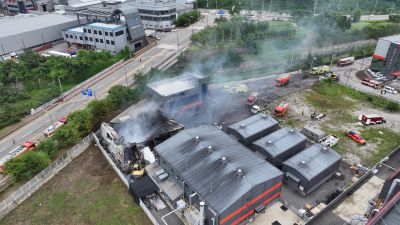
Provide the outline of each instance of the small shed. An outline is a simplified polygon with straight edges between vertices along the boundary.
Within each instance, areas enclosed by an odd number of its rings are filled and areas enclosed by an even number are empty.
[[[285,172],[288,184],[298,190],[301,194],[306,195],[310,193],[327,180],[338,170],[341,160],[342,156],[332,149],[326,146],[319,144],[315,144],[287,160],[283,163],[282,168],[283,172]]]
[[[246,145],[251,145],[252,142],[256,140],[277,130],[278,128],[278,122],[273,118],[262,113],[258,113],[246,119],[236,123],[232,125],[227,127],[227,133],[233,135],[242,143]]]
[[[296,154],[305,149],[306,145],[307,139],[300,131],[295,129],[286,127],[272,133],[252,143],[252,149],[259,152],[265,156],[267,160],[276,166],[280,167],[284,161]]]
[[[325,134],[324,132],[320,130],[315,127],[307,125],[305,125],[302,129],[302,133],[312,140],[313,141],[317,142],[325,136]]]

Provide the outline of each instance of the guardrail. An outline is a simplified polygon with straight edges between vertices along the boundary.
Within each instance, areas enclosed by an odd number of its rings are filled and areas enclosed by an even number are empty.
[[[85,150],[89,147],[92,139],[94,138],[90,135],[85,137],[81,142],[74,146],[55,161],[29,181],[0,203],[0,218],[1,218],[8,214],[12,210],[25,200],[62,169]]]

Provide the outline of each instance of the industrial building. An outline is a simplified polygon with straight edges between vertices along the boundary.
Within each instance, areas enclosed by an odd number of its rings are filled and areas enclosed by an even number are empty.
[[[295,129],[286,127],[272,133],[252,143],[252,149],[259,152],[265,156],[267,160],[276,166],[280,167],[284,161],[305,149],[306,145],[307,139],[301,132]]]
[[[383,37],[379,39],[375,50],[370,68],[376,71],[380,71],[384,75],[396,76],[400,76],[400,62],[399,58],[400,50],[400,35],[395,35],[393,36]]]
[[[208,77],[200,74],[185,74],[182,75],[154,82],[147,84],[147,89],[150,96],[169,117],[174,118],[186,115],[184,114],[202,112],[206,106],[207,102],[208,88]]]
[[[78,20],[76,17],[56,14],[45,14],[41,15],[25,15],[21,16],[0,18],[0,56],[30,48],[38,47],[46,43],[62,40],[62,30],[71,27],[78,25]]]
[[[64,30],[63,33],[64,38],[69,44],[80,48],[109,51],[110,53],[115,54],[127,46],[131,49],[139,49],[146,46],[145,33],[138,14],[135,8],[124,5],[123,7],[117,9],[115,2],[104,2],[101,8],[94,7],[76,12],[79,22],[82,17],[91,22],[87,24],[81,22],[79,26],[69,28]]]
[[[254,141],[277,130],[278,128],[278,122],[273,118],[262,113],[257,114],[244,120],[227,127],[227,133],[233,135],[242,143],[246,145],[250,145]]]
[[[341,161],[341,156],[336,152],[332,149],[327,147],[320,144],[314,144],[308,148],[283,162],[282,170],[285,172],[288,184],[290,186],[297,190],[300,194],[306,195],[311,192],[337,172]]]
[[[30,9],[31,10],[35,10],[35,8],[34,4],[32,0],[5,0],[4,2],[7,9],[11,15],[15,15],[19,13],[28,13]]]
[[[173,136],[154,148],[155,155],[162,170],[168,174],[169,180],[173,180],[180,187],[181,195],[190,207],[186,210],[201,212],[192,214],[186,211],[184,215],[197,215],[203,221],[197,224],[243,224],[256,214],[262,212],[268,205],[279,198],[283,175],[281,171],[262,159],[228,135],[214,126],[207,125],[184,130]],[[155,181],[159,184],[164,181]],[[190,217],[184,217],[190,221]]]
[[[386,202],[384,206],[368,221],[367,225],[398,225],[400,220],[400,192],[398,192],[387,202]]]

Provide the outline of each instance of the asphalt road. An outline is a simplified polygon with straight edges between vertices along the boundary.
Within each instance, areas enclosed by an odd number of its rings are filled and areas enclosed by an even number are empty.
[[[78,109],[84,108],[89,102],[95,98],[100,99],[105,97],[110,87],[119,84],[133,83],[133,75],[138,71],[146,72],[172,56],[176,58],[176,52],[178,52],[178,48],[177,44],[179,43],[179,50],[182,50],[187,47],[190,42],[190,37],[192,33],[202,29],[206,26],[208,21],[210,26],[214,22],[215,14],[211,11],[203,11],[204,19],[203,19],[190,27],[171,32],[163,33],[157,32],[157,35],[161,37],[156,46],[141,55],[123,68],[117,70],[102,80],[90,87],[95,92],[95,97],[85,97],[81,95],[77,95],[68,101],[58,105],[30,123],[15,131],[0,141],[0,158],[1,158],[20,145],[27,141],[35,140],[41,137],[44,130],[60,118],[65,117],[70,113]]]
[[[400,95],[398,94],[392,94],[388,93],[383,95],[381,94],[379,89],[375,89],[361,84],[361,82],[355,75],[357,71],[368,68],[371,63],[372,58],[371,57],[363,59],[357,60],[356,60],[354,64],[350,66],[340,67],[334,66],[330,69],[340,75],[340,83],[353,88],[357,90],[361,91],[375,95],[384,97],[386,98],[400,103]],[[390,86],[390,82],[388,85]]]

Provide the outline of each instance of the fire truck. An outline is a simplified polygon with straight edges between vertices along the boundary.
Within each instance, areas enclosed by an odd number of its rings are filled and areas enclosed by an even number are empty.
[[[371,88],[377,89],[381,89],[383,86],[381,82],[373,80],[364,80],[360,83],[366,86],[373,87]]]
[[[354,62],[355,58],[353,57],[346,57],[348,58],[344,58],[340,59],[337,63],[337,66],[341,67],[350,65],[354,64]]]
[[[46,137],[50,137],[54,134],[55,130],[67,123],[67,119],[65,118],[60,118],[59,120],[54,123],[50,126],[44,131],[43,132]]]
[[[364,115],[359,115],[359,120],[365,125],[372,125],[386,123],[386,120],[382,117],[376,114],[372,114],[366,115],[362,114]]]
[[[289,74],[288,76],[287,76],[276,78],[275,82],[276,80],[276,82],[275,86],[278,87],[285,87],[289,84],[291,77]]]
[[[287,102],[281,102],[280,104],[276,106],[274,112],[275,112],[275,116],[280,117],[284,116],[284,115],[288,109],[289,105]]]
[[[252,92],[248,97],[246,101],[246,104],[250,106],[254,105],[257,101],[258,99],[258,93],[256,92]]]

